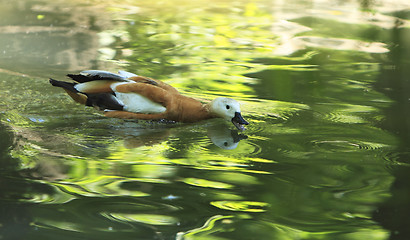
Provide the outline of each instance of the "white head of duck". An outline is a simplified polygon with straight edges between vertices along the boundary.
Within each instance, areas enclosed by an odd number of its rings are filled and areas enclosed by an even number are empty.
[[[240,104],[236,100],[229,98],[222,97],[218,97],[209,103],[210,107],[210,110],[219,117],[224,118],[224,119],[232,122],[237,129],[241,130],[245,130],[245,129],[244,125],[248,125],[249,123],[242,117],[240,108]]]

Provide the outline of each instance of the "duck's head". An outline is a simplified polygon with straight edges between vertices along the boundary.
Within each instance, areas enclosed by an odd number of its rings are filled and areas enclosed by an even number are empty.
[[[210,108],[211,112],[217,116],[225,119],[232,122],[237,129],[240,130],[245,130],[245,129],[244,125],[248,125],[249,123],[241,117],[240,105],[238,102],[230,98],[219,97],[215,99],[210,103]]]

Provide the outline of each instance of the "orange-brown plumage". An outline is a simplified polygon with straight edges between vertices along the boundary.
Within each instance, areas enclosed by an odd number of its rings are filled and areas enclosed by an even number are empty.
[[[161,81],[121,71],[119,75],[103,71],[89,70],[91,71],[85,71],[78,75],[67,75],[76,82],[72,83],[59,81],[50,79],[50,83],[55,86],[63,88],[75,101],[89,106],[93,106],[105,110],[104,116],[128,119],[156,120],[165,119],[180,122],[196,122],[211,118],[220,117],[232,121],[237,128],[243,130],[243,125],[249,124],[240,115],[239,103],[232,99],[226,98],[218,98],[209,103],[204,104],[193,98],[181,95],[175,88]]]

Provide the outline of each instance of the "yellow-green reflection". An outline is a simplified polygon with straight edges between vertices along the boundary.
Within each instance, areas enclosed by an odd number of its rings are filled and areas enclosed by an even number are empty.
[[[267,203],[262,202],[244,201],[215,201],[210,203],[212,205],[219,208],[227,210],[245,212],[265,212],[267,207],[270,205]]]
[[[178,223],[178,219],[174,217],[170,216],[153,214],[120,214],[112,213],[111,216],[112,217],[118,220],[123,221],[139,222],[152,225],[174,225]]]
[[[234,187],[232,185],[220,182],[211,181],[203,179],[191,178],[187,178],[182,181],[190,185],[202,187],[216,188],[219,189],[229,189]]]
[[[206,221],[202,227],[190,230],[186,232],[180,232],[178,233],[176,238],[177,240],[190,239],[200,239],[204,238],[209,239],[213,239],[217,240],[222,238],[217,237],[213,237],[209,235],[216,232],[223,232],[225,231],[224,226],[220,226],[218,223],[219,220],[222,225],[227,225],[229,228],[229,224],[232,223],[231,219],[235,218],[232,216],[215,215],[217,216],[213,216]]]

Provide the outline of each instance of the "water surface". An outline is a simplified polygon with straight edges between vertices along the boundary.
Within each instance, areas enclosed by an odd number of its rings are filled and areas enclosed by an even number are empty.
[[[379,4],[371,1],[351,1],[328,4],[321,1],[222,1],[70,1],[26,1],[0,1],[0,132],[2,136],[0,143],[0,238],[5,239],[347,239],[406,239],[408,216],[409,97],[409,4],[404,1]],[[87,69],[124,70],[159,79],[173,85],[186,95],[207,101],[222,95],[240,100],[244,117],[251,123],[246,131],[239,132],[229,123],[216,119],[190,124],[122,120],[105,118],[99,111],[75,104],[64,92],[49,85],[48,78],[65,79],[65,75]]]

